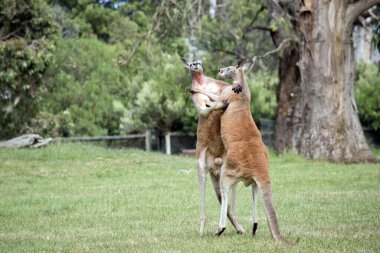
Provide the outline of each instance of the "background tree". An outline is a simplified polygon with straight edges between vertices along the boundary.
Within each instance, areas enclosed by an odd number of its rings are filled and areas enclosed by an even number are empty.
[[[35,100],[39,89],[44,72],[52,60],[52,54],[54,47],[53,39],[56,29],[56,27],[47,4],[41,0],[2,0],[0,3],[0,106],[1,113],[0,120],[0,139],[9,136],[15,135],[26,131],[30,126],[30,122],[37,112]]]
[[[292,25],[292,30],[290,34],[298,36],[300,40],[290,43],[287,47],[283,56],[280,61],[280,83],[278,95],[279,99],[276,132],[276,147],[280,152],[288,149],[292,149],[307,157],[315,159],[326,159],[334,161],[356,162],[373,161],[374,157],[366,142],[359,120],[354,95],[354,73],[355,61],[353,57],[353,47],[351,39],[354,22],[362,13],[380,2],[379,0],[345,1],[314,1],[308,0],[302,1],[280,2],[268,0],[268,6],[271,18],[286,17]],[[277,45],[289,36],[281,26],[272,36],[274,41]]]

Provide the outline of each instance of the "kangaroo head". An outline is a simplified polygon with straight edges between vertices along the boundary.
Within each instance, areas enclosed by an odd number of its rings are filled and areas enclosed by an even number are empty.
[[[237,66],[229,66],[227,67],[221,68],[218,73],[221,77],[227,78],[230,79],[234,79],[237,73],[237,68],[238,70]]]
[[[199,60],[192,62],[188,63],[182,56],[181,59],[181,60],[183,64],[184,64],[186,68],[190,70],[191,73],[203,73],[202,61],[200,60]]]
[[[220,69],[218,74],[222,77],[230,79],[235,79],[239,71],[244,71],[242,72],[248,71],[250,70],[253,64],[253,62],[252,61],[244,62],[243,60],[239,60],[237,65],[235,66],[231,66],[225,67]]]

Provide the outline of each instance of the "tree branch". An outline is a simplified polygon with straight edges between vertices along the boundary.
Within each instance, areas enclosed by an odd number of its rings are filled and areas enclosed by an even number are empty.
[[[241,38],[242,41],[246,41],[247,39],[247,34],[253,30],[254,30],[253,25],[257,20],[260,13],[266,9],[267,8],[263,6],[265,5],[261,5],[260,9],[256,12],[252,19],[250,23],[247,27],[245,27],[243,34]]]
[[[280,43],[278,47],[272,50],[267,52],[264,54],[258,56],[254,56],[252,59],[253,63],[254,62],[259,59],[265,58],[272,54],[276,53],[284,49],[287,43],[291,42],[293,40],[289,38],[288,38],[286,39],[285,39]]]
[[[354,2],[356,3],[349,4],[346,14],[348,24],[348,28],[349,26],[351,28],[355,20],[364,12],[369,9],[373,6],[377,4],[380,4],[380,0],[362,0],[358,1]]]
[[[3,41],[4,41],[10,38],[11,37],[15,36],[16,37],[20,37],[16,34],[21,30],[21,27],[18,28],[12,32],[2,37],[0,37],[0,40]]]
[[[377,16],[375,13],[374,15],[373,8],[368,11],[368,12],[372,18],[377,19],[375,20],[380,20],[380,16]]]
[[[271,27],[260,25],[257,25],[249,27],[246,31],[246,33],[248,33],[254,30],[261,30],[271,32],[273,32],[273,29]]]
[[[231,55],[235,56],[239,59],[240,59],[244,58],[239,54],[236,52],[235,52],[228,50],[223,49],[214,47],[211,46],[210,43],[204,42],[206,41],[201,41],[201,44],[207,48],[207,49],[212,51],[213,52],[220,52]]]

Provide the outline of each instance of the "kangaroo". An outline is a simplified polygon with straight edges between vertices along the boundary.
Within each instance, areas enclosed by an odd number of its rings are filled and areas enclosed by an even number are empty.
[[[277,218],[272,199],[272,191],[269,170],[269,156],[259,131],[252,117],[250,109],[250,92],[245,79],[243,67],[243,63],[239,62],[237,66],[232,66],[224,68],[219,71],[219,75],[233,80],[233,88],[228,87],[224,89],[218,99],[209,107],[203,109],[200,113],[205,117],[216,110],[224,110],[221,116],[221,137],[226,150],[225,160],[220,172],[220,183],[222,199],[220,219],[217,235],[221,235],[224,231],[226,227],[226,214],[229,189],[242,180],[246,186],[252,185],[253,201],[253,218],[254,222],[252,233],[254,235],[258,226],[257,219],[257,195],[259,187],[262,194],[262,199],[270,231],[274,239],[279,242],[288,243],[281,235],[278,224]],[[209,96],[211,100],[215,100],[215,95],[198,88],[191,91],[194,93],[201,93]],[[252,67],[252,63],[248,68]]]
[[[200,234],[204,234],[204,229],[206,217],[205,211],[206,189],[206,177],[208,172],[210,172],[210,177],[219,203],[221,203],[221,196],[219,182],[220,167],[221,167],[225,151],[220,134],[220,112],[215,111],[206,116],[200,115],[198,119],[196,153],[197,163],[198,179],[201,196],[200,223]],[[201,61],[196,61],[189,64],[183,57],[181,59],[186,68],[190,71],[192,79],[192,88],[199,88],[219,95],[224,88],[231,85],[225,82],[220,81],[204,75]],[[236,187],[233,187],[231,197],[231,205],[227,212],[227,216],[239,234],[241,234],[245,232],[235,216],[235,201]],[[192,95],[193,102],[198,112],[206,109],[206,104],[210,102],[209,96],[198,93]],[[214,95],[214,99],[218,98]]]

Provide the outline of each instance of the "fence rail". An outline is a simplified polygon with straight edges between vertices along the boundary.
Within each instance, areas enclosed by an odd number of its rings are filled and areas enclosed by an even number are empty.
[[[129,144],[123,143],[123,147],[136,147],[144,149],[147,151],[157,150],[158,151],[164,152],[169,155],[180,153],[186,155],[193,155],[196,144],[196,138],[195,134],[184,133],[182,132],[168,132],[164,134],[156,133],[148,129],[145,133],[116,136],[104,136],[84,137],[50,138],[44,139],[38,135],[24,135],[5,142],[0,142],[0,147],[21,147],[28,146],[39,147],[47,144],[50,142],[91,142],[114,141],[126,141],[130,140]],[[270,120],[262,120],[260,126],[264,143],[268,146],[272,147],[274,138],[274,122]]]
[[[65,138],[61,137],[52,139],[52,142],[84,142],[99,141],[103,141],[122,140],[127,140],[139,138],[145,138],[146,136],[145,132],[144,134],[137,134],[121,136],[106,136],[86,137],[69,137]]]
[[[67,137],[65,138],[61,137],[52,139],[51,142],[88,142],[111,141],[118,141],[138,139],[145,139],[145,151],[152,151],[152,133],[149,129],[145,133],[141,134],[134,134],[119,136],[106,136],[84,137]],[[159,144],[158,150],[163,150],[166,154],[171,155],[173,152],[173,148],[172,137],[182,137],[186,136],[190,137],[195,138],[195,134],[189,134],[181,132],[170,132],[165,134],[164,138],[164,142],[165,146],[161,148]]]
[[[134,134],[118,136],[106,136],[86,137],[71,137],[63,138],[61,137],[52,139],[51,142],[87,142],[108,141],[118,141],[136,139],[140,139],[145,138],[145,150],[147,151],[151,151],[151,130],[150,132],[149,130],[142,134]]]

